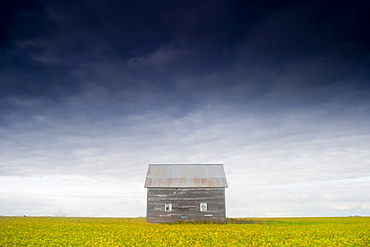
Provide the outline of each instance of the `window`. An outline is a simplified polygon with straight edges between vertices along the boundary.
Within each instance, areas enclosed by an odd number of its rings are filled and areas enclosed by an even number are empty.
[[[207,203],[200,203],[200,211],[202,212],[206,212],[207,210]]]
[[[165,204],[165,211],[168,212],[172,211],[172,204]]]

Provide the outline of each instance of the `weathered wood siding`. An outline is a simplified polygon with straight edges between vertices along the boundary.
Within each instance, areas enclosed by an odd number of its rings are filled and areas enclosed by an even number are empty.
[[[152,223],[174,222],[181,221],[210,220],[220,220],[225,221],[226,214],[225,209],[225,188],[148,188],[147,203],[147,222]],[[207,209],[205,211],[201,211],[200,205],[206,205]],[[165,208],[167,204],[167,211]]]

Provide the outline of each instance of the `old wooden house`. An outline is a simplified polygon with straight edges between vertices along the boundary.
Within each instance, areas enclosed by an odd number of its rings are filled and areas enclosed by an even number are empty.
[[[145,188],[147,188],[147,213],[146,218],[149,223],[175,222],[179,221],[216,220],[225,221],[226,217],[225,200],[225,190],[228,186],[223,166],[222,164],[149,164],[145,184]]]

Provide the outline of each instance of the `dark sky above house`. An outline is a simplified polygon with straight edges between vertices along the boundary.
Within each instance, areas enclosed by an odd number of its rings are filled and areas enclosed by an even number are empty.
[[[0,189],[0,215],[35,214],[103,215],[141,215],[145,207],[145,191],[142,187],[148,163],[224,163],[230,186],[229,211],[234,216],[370,214],[370,204],[361,198],[362,187],[370,185],[369,153],[370,133],[370,4],[366,1],[163,1],[91,1],[5,1],[0,10],[0,172],[4,185]],[[70,191],[91,195],[88,199],[72,203],[78,196]],[[114,206],[104,205],[105,197],[116,198]],[[79,211],[82,205],[100,204],[100,207]],[[55,200],[46,202],[45,195],[55,194]],[[235,197],[242,192],[253,201]],[[25,185],[29,190],[26,197],[20,192]],[[302,201],[307,202],[305,207],[296,207]],[[30,208],[20,206],[25,199]],[[132,200],[122,201],[123,193]],[[105,186],[113,193],[108,195],[104,191]],[[265,203],[267,197],[271,199],[271,205]],[[337,194],[351,194],[348,198]],[[122,213],[122,202],[127,208]],[[256,186],[252,192],[245,189]]]

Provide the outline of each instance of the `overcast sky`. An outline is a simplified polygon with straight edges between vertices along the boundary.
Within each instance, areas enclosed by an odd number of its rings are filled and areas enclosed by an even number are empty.
[[[343,1],[228,1],[171,1],[67,0],[13,1],[2,4],[0,18],[0,215],[103,216],[145,216],[146,191],[143,187],[148,163],[223,163],[230,187],[226,190],[228,216],[323,216],[370,215],[370,10],[368,2],[359,0]]]

